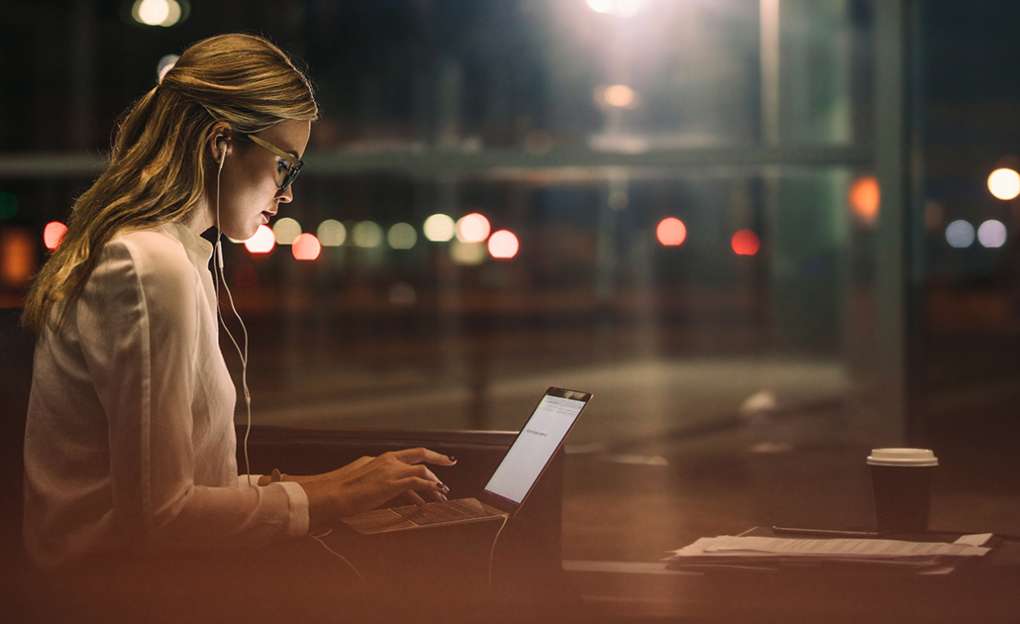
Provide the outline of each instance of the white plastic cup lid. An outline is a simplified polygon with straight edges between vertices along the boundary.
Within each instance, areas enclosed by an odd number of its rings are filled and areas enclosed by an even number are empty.
[[[931,449],[909,448],[881,448],[873,449],[867,459],[868,465],[887,466],[924,467],[938,466],[938,460],[934,453]]]

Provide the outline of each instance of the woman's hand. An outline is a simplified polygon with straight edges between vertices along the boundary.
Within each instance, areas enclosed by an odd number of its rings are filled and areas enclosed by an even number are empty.
[[[425,448],[414,448],[384,453],[375,457],[366,456],[331,472],[303,477],[287,477],[303,486],[309,498],[310,524],[313,530],[335,523],[339,518],[374,509],[398,497],[403,497],[421,503],[427,498],[433,500],[445,500],[449,490],[425,464],[453,466],[457,460]]]

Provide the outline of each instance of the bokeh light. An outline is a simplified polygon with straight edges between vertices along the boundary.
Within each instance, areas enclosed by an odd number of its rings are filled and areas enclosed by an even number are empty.
[[[946,240],[949,245],[954,248],[965,248],[969,247],[974,243],[975,237],[975,230],[972,224],[965,220],[954,220],[946,227],[945,234]]]
[[[390,247],[394,249],[410,249],[417,243],[417,233],[414,227],[407,223],[400,222],[390,227],[387,234],[387,241]]]
[[[637,14],[643,7],[646,3],[646,0],[587,0],[587,4],[591,10],[601,14],[610,15],[617,17],[631,17]]]
[[[463,243],[479,243],[485,241],[488,237],[491,230],[491,226],[489,221],[485,216],[480,213],[474,212],[463,216],[456,222],[456,236],[459,241]]]
[[[517,254],[520,246],[518,238],[512,231],[503,229],[495,232],[491,235],[488,241],[488,249],[491,256],[496,259],[507,260],[514,258]]]
[[[615,84],[599,87],[595,93],[595,99],[598,104],[604,105],[612,108],[631,109],[637,107],[637,93],[630,87],[623,84]]]
[[[862,176],[853,181],[848,192],[848,200],[854,215],[864,224],[871,225],[877,221],[880,208],[880,188],[877,178],[873,176]]]
[[[68,228],[65,224],[59,221],[51,221],[44,226],[43,237],[44,245],[49,251],[53,251],[58,248],[67,232]]]
[[[273,232],[267,225],[260,225],[255,234],[244,242],[246,249],[253,254],[267,254],[272,251],[275,246],[275,237]]]
[[[680,246],[685,242],[687,235],[687,230],[685,225],[682,220],[674,217],[668,217],[661,220],[658,224],[656,230],[656,236],[659,243],[664,246]]]
[[[486,254],[486,244],[479,242],[470,243],[457,240],[453,242],[450,248],[451,257],[455,263],[463,265],[476,265],[480,264],[485,260]]]
[[[1016,171],[1010,168],[998,168],[991,172],[987,180],[987,185],[990,192],[993,196],[1001,200],[1008,201],[1016,198],[1020,193],[1020,174]]]
[[[301,261],[313,261],[317,259],[321,252],[321,245],[318,239],[310,233],[302,233],[292,242],[292,254],[295,259]]]
[[[37,250],[35,240],[30,230],[16,227],[0,229],[0,282],[10,286],[21,287],[29,282],[36,269]]]
[[[434,242],[446,242],[452,239],[455,234],[455,222],[450,216],[440,213],[430,215],[425,221],[423,228],[427,239]]]
[[[362,248],[372,248],[377,247],[382,243],[383,236],[381,227],[376,223],[372,221],[360,221],[352,228],[352,239],[355,246]]]
[[[293,243],[302,232],[302,227],[298,221],[289,217],[283,217],[276,221],[272,228],[277,244],[284,245],[289,245]]]
[[[1005,225],[1000,221],[994,219],[983,222],[977,230],[977,238],[982,246],[988,248],[999,248],[1005,245],[1007,238],[1007,230]]]
[[[326,219],[318,226],[316,234],[321,244],[325,247],[334,247],[343,245],[346,239],[346,229],[340,221],[332,219]]]
[[[743,229],[735,232],[731,239],[731,248],[734,253],[741,256],[753,256],[757,254],[760,248],[760,241],[758,235],[750,229]]]
[[[183,2],[184,6],[180,0],[135,0],[131,10],[132,17],[136,22],[149,26],[171,27],[180,22],[187,7],[187,2]]]

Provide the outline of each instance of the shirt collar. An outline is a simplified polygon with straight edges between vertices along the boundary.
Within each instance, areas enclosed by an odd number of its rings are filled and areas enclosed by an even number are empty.
[[[192,261],[198,268],[207,268],[213,252],[213,245],[208,241],[190,229],[187,225],[176,222],[168,222],[161,225],[161,229],[166,233],[181,242]]]

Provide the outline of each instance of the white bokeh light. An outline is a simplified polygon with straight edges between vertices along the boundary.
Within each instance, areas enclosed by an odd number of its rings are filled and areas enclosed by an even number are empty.
[[[343,245],[346,239],[346,228],[340,221],[333,219],[326,219],[318,226],[316,234],[317,238],[324,247],[335,247]]]
[[[429,216],[425,221],[423,227],[426,238],[431,241],[436,242],[447,242],[453,238],[455,234],[455,222],[449,215],[438,213]]]
[[[646,3],[646,0],[587,0],[587,4],[589,8],[597,13],[625,18],[634,16],[641,10]]]
[[[157,26],[162,24],[170,15],[171,8],[168,0],[141,0],[134,3],[133,10],[133,15],[136,20],[143,24],[151,26]]]
[[[184,12],[180,2],[176,0],[135,0],[132,6],[131,13],[132,17],[136,22],[149,26],[172,27],[181,21]]]
[[[955,220],[946,227],[945,235],[947,242],[951,247],[958,248],[965,248],[969,247],[974,243],[975,237],[975,231],[973,225],[965,220]]]
[[[294,219],[287,216],[276,221],[272,228],[277,244],[284,245],[289,245],[293,243],[296,238],[302,234],[302,229],[300,223]]]
[[[469,266],[481,264],[485,260],[487,251],[486,245],[481,242],[462,242],[457,240],[452,243],[450,250],[451,257],[455,263]]]
[[[474,212],[463,216],[456,223],[456,236],[457,240],[463,243],[479,243],[485,241],[488,237],[491,231],[491,225],[488,219],[482,213]]]
[[[253,254],[265,254],[271,252],[275,245],[275,237],[272,230],[268,227],[264,225],[260,225],[255,234],[244,242],[246,249]]]
[[[352,228],[352,239],[355,246],[362,248],[374,248],[379,246],[382,242],[383,236],[381,227],[376,223],[372,221],[361,221]]]
[[[417,232],[410,224],[401,222],[390,227],[387,234],[387,242],[391,248],[404,250],[413,248],[417,241]]]
[[[978,240],[983,247],[990,248],[1000,248],[1006,243],[1007,237],[1007,230],[1005,225],[1000,221],[992,219],[984,222],[979,226],[977,233]]]
[[[1015,170],[1008,168],[998,168],[989,175],[987,181],[987,185],[989,190],[992,195],[1001,200],[1008,201],[1016,198],[1020,193],[1020,174]]]

